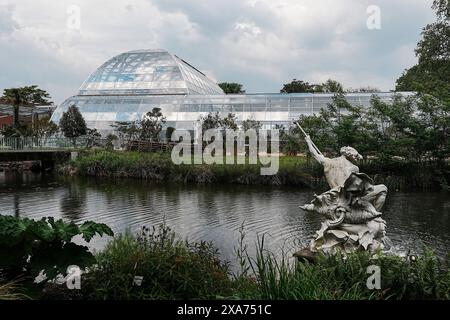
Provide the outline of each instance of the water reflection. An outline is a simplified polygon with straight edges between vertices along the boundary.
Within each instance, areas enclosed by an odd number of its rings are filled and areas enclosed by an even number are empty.
[[[65,190],[60,202],[60,211],[63,217],[69,221],[76,222],[80,221],[87,211],[86,202],[87,193],[86,186],[82,183],[71,183],[64,188]]]
[[[265,234],[267,246],[276,251],[284,244],[286,251],[292,251],[307,244],[320,225],[321,217],[314,214],[302,212],[297,206],[311,200],[313,192],[309,190],[299,190],[295,188],[255,187],[220,185],[197,186],[171,185],[153,185],[147,182],[138,180],[72,179],[43,175],[0,175],[0,213],[37,218],[50,215],[77,222],[92,220],[108,224],[117,232],[124,232],[127,228],[133,232],[138,230],[144,225],[149,226],[165,222],[181,236],[194,240],[202,240],[213,241],[225,257],[231,260],[234,255],[233,251],[239,237],[239,227],[244,224],[249,248],[253,249],[258,236]],[[387,200],[384,215],[387,221],[388,235],[396,246],[404,250],[421,248],[424,244],[436,249],[440,255],[446,255],[450,246],[450,200],[447,193],[390,193]],[[107,239],[96,239],[94,247],[101,248]]]

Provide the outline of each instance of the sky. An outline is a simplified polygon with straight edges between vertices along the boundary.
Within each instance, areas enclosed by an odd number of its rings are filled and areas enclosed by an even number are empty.
[[[394,89],[396,80],[403,71],[417,63],[414,51],[423,27],[435,20],[431,6],[432,0],[241,0],[130,0],[126,1],[88,0],[0,0],[0,90],[11,87],[35,84],[49,92],[56,104],[75,94],[83,81],[105,61],[122,52],[139,49],[165,49],[187,61],[218,82],[239,82],[248,93],[279,92],[283,85],[295,78],[313,83],[321,83],[330,78],[340,81],[346,87],[373,86],[385,91]]]

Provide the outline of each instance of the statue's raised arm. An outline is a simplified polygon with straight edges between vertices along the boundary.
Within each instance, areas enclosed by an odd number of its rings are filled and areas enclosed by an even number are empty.
[[[295,123],[302,133],[304,134],[308,147],[309,150],[313,156],[320,164],[324,165],[327,158],[324,156],[323,155],[311,139],[309,135],[305,132],[298,122],[295,122]]]
[[[309,135],[305,135],[305,140],[308,146],[308,148],[310,152],[313,156],[320,164],[324,165],[326,158],[315,145],[312,141]]]

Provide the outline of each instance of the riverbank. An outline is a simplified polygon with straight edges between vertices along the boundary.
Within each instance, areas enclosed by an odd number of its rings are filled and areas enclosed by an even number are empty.
[[[251,165],[247,164],[243,165],[234,164],[230,165],[219,164],[207,165],[175,165],[172,161],[169,153],[150,153],[107,151],[88,151],[81,154],[76,160],[60,167],[58,171],[65,175],[143,179],[158,182],[162,181],[170,183],[194,183],[198,184],[221,183],[252,185],[280,185],[304,187],[318,189],[318,188],[327,189],[322,167],[313,161],[308,161],[307,157],[289,156],[283,156],[279,158],[279,170],[275,175],[265,176],[260,174],[261,164]],[[381,162],[372,160],[360,164],[360,171],[369,174],[377,184],[385,184],[390,190],[449,190],[450,176],[450,165],[438,166],[434,164],[415,163],[400,161]]]
[[[250,185],[285,185],[309,187],[317,186],[322,183],[320,166],[314,164],[308,165],[305,158],[295,157],[280,157],[280,167],[277,174],[270,176],[264,176],[260,174],[261,164],[252,165],[248,164],[234,164],[230,165],[220,164],[205,165],[185,164],[177,165],[171,160],[170,153],[157,153],[106,151],[80,153],[77,159],[58,169],[60,173],[71,175],[123,178],[133,178],[174,183],[194,183],[198,184],[223,183]]]
[[[399,257],[380,253],[374,256],[366,252],[350,254],[345,258],[340,255],[319,256],[315,264],[295,262],[291,257],[275,258],[274,254],[266,250],[263,237],[259,238],[256,257],[250,257],[247,252],[247,247],[243,245],[244,231],[241,232],[241,240],[237,242],[235,251],[240,270],[234,273],[230,271],[229,262],[222,260],[219,251],[210,243],[201,241],[197,242],[182,240],[165,225],[151,228],[143,228],[138,235],[127,234],[116,236],[103,251],[96,254],[88,272],[82,274],[81,290],[68,290],[65,283],[59,284],[51,282],[36,284],[29,283],[31,279],[24,278],[20,281],[4,280],[0,287],[0,299],[17,299],[21,298],[46,299],[120,300],[151,299],[235,299],[294,300],[369,300],[402,299],[406,300],[423,299],[450,299],[450,268],[449,261],[439,260],[431,251],[426,250],[423,256]],[[370,276],[367,272],[369,266],[379,266],[381,283],[379,288],[368,288],[366,279]],[[139,286],[135,283],[139,278]]]

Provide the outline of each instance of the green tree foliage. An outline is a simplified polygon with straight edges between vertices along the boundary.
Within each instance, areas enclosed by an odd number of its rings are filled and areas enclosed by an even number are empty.
[[[112,134],[108,134],[106,137],[106,141],[105,148],[108,150],[113,150],[114,148],[114,141],[118,140],[118,137],[116,135]]]
[[[279,130],[280,146],[282,152],[288,155],[296,155],[301,150],[301,146],[302,140],[296,129],[291,125],[288,130],[282,125],[275,125],[275,129]]]
[[[50,96],[46,91],[39,88],[35,85],[27,86],[15,88],[4,89],[3,95],[0,99],[2,101],[5,103],[12,104],[14,108],[14,127],[17,128],[19,127],[19,107],[24,106],[51,105]]]
[[[342,93],[344,92],[344,88],[342,84],[335,80],[329,79],[326,82],[321,85],[321,88],[323,92],[330,93]]]
[[[422,38],[419,42],[416,49],[416,55],[418,58],[418,64],[405,71],[397,81],[396,86],[396,90],[401,91],[418,91],[416,92],[431,94],[440,99],[450,106],[450,33],[449,0],[437,0],[433,2],[433,7],[436,11],[437,21],[426,26],[422,32]]]
[[[297,121],[313,139],[318,148],[331,156],[336,155],[339,151],[340,147],[349,145],[354,147],[362,154],[368,156],[375,156],[382,159],[389,160],[396,156],[417,162],[435,162],[440,163],[450,156],[450,117],[449,110],[443,102],[430,95],[419,95],[406,97],[401,95],[395,95],[391,103],[385,102],[374,95],[368,108],[348,103],[343,94],[336,94],[328,107],[316,115],[307,116],[303,115]],[[300,138],[301,134],[296,127],[291,127],[287,135]],[[301,151],[306,151],[307,147],[302,138],[299,146]]]
[[[166,119],[163,115],[160,108],[153,108],[152,111],[146,113],[146,114],[143,118],[138,124],[139,135],[141,140],[158,141],[160,140],[160,135],[163,126],[166,121]]]
[[[81,136],[85,135],[87,132],[87,128],[86,123],[79,110],[75,105],[71,105],[65,113],[64,111],[59,124],[61,130],[66,138],[69,138],[74,146],[76,146],[76,139]]]
[[[437,16],[439,20],[449,20],[450,18],[450,1],[448,0],[434,0],[433,3],[432,8],[437,11],[436,12]]]
[[[201,125],[202,131],[205,132],[206,130],[219,128],[221,125],[221,118],[219,114],[219,112],[213,113],[211,113],[211,112],[204,116],[201,116],[198,121]]]
[[[294,79],[289,83],[283,84],[283,88],[279,91],[282,93],[311,93],[315,92],[315,85],[311,84],[307,82],[295,79]]]
[[[165,137],[167,141],[170,141],[173,133],[176,129],[173,127],[170,126],[166,128]]]
[[[127,145],[130,141],[135,140],[155,141],[159,141],[161,132],[166,119],[163,115],[160,108],[154,108],[145,114],[142,120],[130,121],[125,121],[117,122],[111,126],[116,130],[118,134],[118,138],[122,146]]]
[[[30,126],[26,125],[19,125],[18,127],[10,126],[5,126],[0,130],[0,134],[6,137],[25,137],[33,135],[32,129]]]
[[[257,131],[257,132],[261,129],[262,125],[260,121],[257,121],[251,118],[248,119],[243,121],[242,124],[242,129],[245,131],[252,129]]]
[[[333,141],[332,133],[327,121],[325,118],[319,115],[313,115],[307,116],[302,114],[297,121],[306,132],[312,137],[314,137],[314,142],[320,150],[324,151],[328,151],[335,150],[336,141]],[[296,151],[306,151],[307,147],[304,139],[303,134],[297,126],[292,125],[289,130],[289,136],[292,136],[291,140],[297,140]],[[290,144],[294,144],[291,141]]]
[[[226,130],[224,129],[238,130],[237,122],[236,124],[237,119],[236,114],[230,113],[225,117],[222,118],[218,112],[213,113],[211,112],[207,114],[207,115],[200,117],[198,121],[200,124],[203,132],[210,129],[219,129]]]
[[[222,128],[222,129],[236,130],[238,129],[237,122],[236,124],[237,119],[236,115],[232,113],[227,113],[229,114],[225,117],[221,119],[220,124]]]
[[[361,86],[363,87],[355,88],[348,88],[344,91],[346,92],[349,93],[375,93],[380,92],[382,91],[378,88],[370,86]]]
[[[112,127],[117,131],[119,140],[121,146],[123,146],[127,144],[132,140],[134,140],[138,139],[139,135],[139,127],[137,121],[119,121],[112,125]]]
[[[238,83],[222,82],[224,83],[219,83],[218,86],[223,90],[225,94],[244,94],[245,92],[245,90],[243,90],[243,85]]]
[[[344,89],[342,84],[335,80],[329,79],[325,82],[321,84],[311,84],[305,81],[294,79],[290,83],[286,83],[280,91],[282,93],[343,93]]]
[[[86,132],[86,148],[91,148],[97,146],[101,145],[100,144],[101,135],[96,128],[92,129],[88,128]]]
[[[41,139],[50,137],[52,135],[58,132],[58,126],[52,121],[51,121],[49,117],[42,117],[44,118],[36,119],[32,124],[32,134],[33,136]]]

